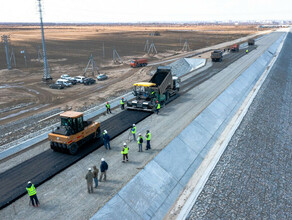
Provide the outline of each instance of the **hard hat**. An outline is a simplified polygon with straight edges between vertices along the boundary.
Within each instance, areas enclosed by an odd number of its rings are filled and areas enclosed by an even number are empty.
[[[101,158],[101,161],[105,161],[105,159],[103,158]]]
[[[132,125],[135,126],[135,124]]]
[[[28,181],[28,184],[32,183],[30,182],[32,181]]]
[[[158,99],[156,102],[158,103]]]
[[[126,146],[126,143],[124,141],[123,145]]]
[[[105,131],[104,129],[104,133],[107,133],[106,129]]]
[[[108,101],[107,104],[109,103]]]
[[[91,168],[88,168],[89,171],[91,171]]]
[[[141,136],[141,133],[139,133],[139,136]]]

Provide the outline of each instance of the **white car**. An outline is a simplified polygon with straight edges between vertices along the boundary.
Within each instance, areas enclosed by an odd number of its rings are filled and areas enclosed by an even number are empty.
[[[77,82],[80,83],[84,83],[84,79],[87,77],[81,76],[78,76],[74,77]]]
[[[60,84],[67,87],[72,86],[72,82],[71,84],[68,80],[64,79],[58,79],[56,82],[56,84]]]
[[[67,74],[62,74],[61,77],[61,79],[65,79],[70,80],[71,77]]]

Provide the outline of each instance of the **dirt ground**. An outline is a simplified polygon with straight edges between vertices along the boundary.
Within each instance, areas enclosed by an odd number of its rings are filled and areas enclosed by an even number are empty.
[[[48,61],[53,79],[57,80],[61,74],[69,74],[73,76],[82,75],[87,64],[90,54],[93,55],[100,72],[108,75],[109,79],[90,86],[78,85],[62,90],[52,90],[45,84],[41,82],[43,75],[42,62],[38,62],[38,47],[41,47],[41,36],[39,27],[33,26],[0,26],[0,35],[10,35],[10,53],[13,49],[16,60],[16,67],[9,71],[7,70],[5,53],[3,44],[0,45],[0,125],[44,111],[59,107],[63,109],[70,108],[76,110],[106,101],[110,97],[116,96],[130,90],[134,82],[150,79],[149,73],[156,67],[147,67],[136,69],[129,68],[129,62],[134,57],[147,57],[150,61],[156,61],[184,53],[180,50],[187,39],[191,50],[197,49],[242,37],[257,32],[257,26],[181,26],[177,25],[171,26],[142,26],[47,26],[45,30],[46,44]],[[144,50],[146,39],[149,43],[154,42],[158,52],[155,56],[148,56]],[[119,64],[112,63],[113,49],[117,50],[123,62]],[[27,61],[27,67],[25,67],[24,58],[20,51],[26,49]],[[160,36],[150,36],[156,31],[160,32]]]

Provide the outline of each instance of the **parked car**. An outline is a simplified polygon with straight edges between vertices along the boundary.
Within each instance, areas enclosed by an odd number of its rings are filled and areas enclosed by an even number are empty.
[[[68,80],[64,79],[58,79],[56,82],[56,84],[60,84],[66,87],[68,87],[72,86],[72,82],[71,84]]]
[[[60,84],[51,84],[48,86],[52,89],[64,89],[65,88],[64,85]]]
[[[77,80],[73,77],[70,77],[66,79],[71,83],[73,84],[71,85],[76,85],[77,84]]]
[[[66,74],[62,74],[60,78],[63,79],[67,79],[67,81],[70,77],[71,79],[70,75]]]
[[[85,78],[84,81],[84,85],[90,85],[96,83],[96,80],[92,78]]]
[[[101,81],[104,80],[108,79],[108,76],[104,74],[101,74],[97,76],[97,80]]]
[[[83,82],[86,77],[82,76],[78,76],[74,77],[77,82],[79,83],[83,83]]]

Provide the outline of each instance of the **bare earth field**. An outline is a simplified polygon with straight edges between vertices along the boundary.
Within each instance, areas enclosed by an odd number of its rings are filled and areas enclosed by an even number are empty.
[[[109,79],[90,86],[78,85],[62,90],[53,90],[41,81],[43,74],[42,63],[37,60],[37,49],[41,44],[41,36],[39,27],[33,26],[2,26],[0,28],[0,35],[10,35],[10,52],[12,47],[16,58],[16,67],[9,71],[7,70],[5,53],[3,44],[0,45],[0,125],[42,112],[57,108],[64,109],[71,108],[75,110],[81,110],[85,107],[95,105],[105,101],[110,97],[116,96],[130,90],[134,82],[150,79],[149,73],[156,67],[147,67],[136,69],[129,68],[129,61],[134,57],[146,57],[153,62],[169,58],[175,55],[184,54],[181,50],[185,40],[188,40],[190,48],[194,50],[239,38],[257,32],[257,26],[181,26],[177,25],[171,26],[67,26],[46,26],[45,32],[48,62],[51,69],[51,75],[55,81],[63,74],[69,74],[73,76],[82,75],[92,53],[101,73],[107,73]],[[149,56],[144,52],[145,41],[154,42],[158,52],[156,56]],[[113,49],[116,49],[122,59],[123,63],[117,64],[112,63]],[[19,52],[24,49],[27,53],[27,67],[25,67],[23,55]],[[149,36],[155,31],[159,31],[160,36]],[[104,46],[104,57],[103,54],[103,44]]]

